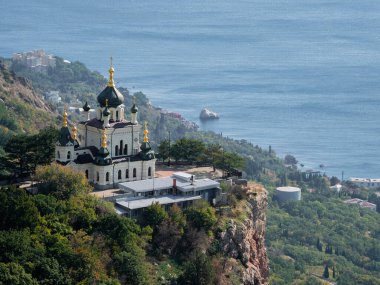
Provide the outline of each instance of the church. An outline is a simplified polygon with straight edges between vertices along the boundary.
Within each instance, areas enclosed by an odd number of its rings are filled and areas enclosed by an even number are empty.
[[[63,123],[55,149],[55,159],[57,163],[69,166],[84,173],[91,184],[93,184],[95,189],[102,189],[118,188],[119,183],[153,178],[155,174],[155,156],[154,152],[151,148],[148,137],[148,131],[146,123],[143,132],[144,136],[142,144],[139,139],[141,126],[137,121],[138,110],[135,101],[130,110],[130,121],[125,115],[125,108],[123,95],[116,87],[113,79],[114,69],[111,62],[109,73],[109,80],[107,86],[97,97],[98,106],[96,112],[96,118],[90,119],[90,106],[85,102],[81,115],[81,119],[77,126],[74,125],[70,133],[68,126],[66,109],[63,115]]]

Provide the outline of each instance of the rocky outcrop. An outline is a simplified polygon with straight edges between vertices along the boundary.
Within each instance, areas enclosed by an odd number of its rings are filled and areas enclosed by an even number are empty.
[[[203,120],[208,120],[219,119],[219,118],[218,114],[205,108],[201,111],[200,115],[200,119]]]
[[[229,278],[233,275],[240,280],[235,284],[256,285],[267,285],[269,271],[267,254],[265,244],[265,227],[266,221],[267,193],[262,186],[256,185],[254,188],[248,191],[248,196],[245,202],[244,209],[246,216],[244,219],[230,219],[227,229],[220,234],[219,240],[221,248],[225,256],[229,258],[225,263],[223,274]],[[220,282],[227,284],[232,284],[232,282]],[[235,269],[240,265],[240,269]]]
[[[51,109],[47,106],[41,97],[37,95],[32,86],[30,82],[25,78],[21,77],[17,77],[14,72],[9,70],[4,63],[0,61],[0,86],[3,91],[6,92],[10,100],[17,98],[35,108],[48,112],[52,113]]]

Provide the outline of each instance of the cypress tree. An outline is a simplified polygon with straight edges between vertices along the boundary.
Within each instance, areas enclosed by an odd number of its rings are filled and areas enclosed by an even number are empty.
[[[316,246],[319,251],[322,252],[322,245],[319,238],[318,237]]]
[[[323,278],[328,279],[329,277],[329,269],[327,264],[326,263],[325,268],[323,274]]]

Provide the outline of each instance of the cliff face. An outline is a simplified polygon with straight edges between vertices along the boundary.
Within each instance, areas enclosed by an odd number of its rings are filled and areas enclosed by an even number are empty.
[[[221,284],[235,284],[258,285],[267,285],[269,270],[267,254],[265,244],[265,230],[267,202],[267,194],[264,188],[259,185],[255,185],[248,190],[248,196],[245,202],[244,209],[246,216],[241,220],[231,219],[228,227],[220,236],[220,244],[225,256],[229,257],[225,262],[223,270],[224,278],[221,278]]]

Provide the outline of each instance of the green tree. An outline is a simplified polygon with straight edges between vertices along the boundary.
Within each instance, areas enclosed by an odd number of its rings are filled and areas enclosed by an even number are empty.
[[[25,190],[21,189],[12,186],[8,188],[0,188],[0,230],[9,229],[20,229],[28,227],[30,228],[34,228],[38,222],[38,210],[35,205],[31,196],[26,193]]]
[[[185,214],[187,218],[187,219],[192,225],[198,229],[203,229],[206,231],[210,230],[215,224],[216,224],[217,220],[215,212],[215,209],[209,205],[206,201],[202,200],[203,201],[198,201],[191,207],[185,210]]]
[[[210,164],[213,166],[213,170],[215,173],[216,167],[216,165],[218,157],[220,157],[222,153],[222,149],[220,145],[218,144],[208,144],[205,149],[202,157],[202,161],[205,163]]]
[[[54,155],[54,144],[57,140],[58,134],[57,130],[52,128],[48,128],[35,135],[16,135],[11,138],[4,147],[6,153],[5,158],[5,166],[16,175],[23,176],[30,173],[33,173],[38,165],[44,165],[52,162]]]
[[[158,202],[154,203],[145,209],[143,213],[143,223],[150,226],[154,228],[160,225],[164,220],[168,219],[168,214]]]
[[[175,203],[169,210],[168,212],[170,220],[176,224],[181,230],[182,233],[183,229],[186,225],[186,218],[180,207],[178,207]]]
[[[171,149],[171,154],[176,161],[182,160],[190,162],[194,162],[199,159],[202,154],[203,154],[205,147],[202,141],[196,139],[182,138],[181,138],[174,143]]]
[[[327,264],[326,263],[323,274],[323,278],[328,279],[329,277],[329,268]]]
[[[216,156],[215,165],[216,167],[223,170],[224,171],[231,172],[233,168],[234,169],[242,169],[244,165],[244,159],[239,155],[235,153],[227,152],[222,151],[224,152],[219,153],[217,157]]]
[[[146,264],[144,258],[143,251],[136,246],[131,245],[128,247],[128,251],[124,251],[120,253],[115,256],[115,268],[119,275],[119,280],[120,278],[122,284],[135,285],[140,285],[149,284],[148,273],[147,275]]]
[[[83,173],[78,172],[73,169],[69,167],[65,167],[58,164],[51,164],[53,165],[41,166],[37,167],[35,179],[39,182],[38,189],[40,193],[52,195],[59,199],[66,199],[66,200],[75,195],[82,194],[90,192],[91,188],[86,178]]]
[[[170,154],[170,149],[169,140],[165,139],[166,140],[162,140],[159,145],[158,148],[159,157],[164,161],[169,158]]]
[[[18,135],[13,137],[8,141],[4,147],[6,154],[5,158],[7,162],[6,165],[12,172],[16,176],[23,176],[30,173],[32,171],[35,159],[35,154],[30,148],[30,137],[26,135]]]
[[[190,258],[188,262],[185,263],[183,275],[179,278],[179,284],[184,285],[188,284],[189,285],[206,285],[213,284],[215,277],[215,271],[211,264],[210,259],[203,253],[197,250]]]
[[[298,163],[297,159],[293,156],[289,154],[285,156],[284,163],[288,165],[296,165]]]
[[[24,268],[20,265],[16,263],[10,262],[12,263],[0,263],[0,285],[38,285],[38,282],[34,279],[33,279],[32,275],[25,272]]]

